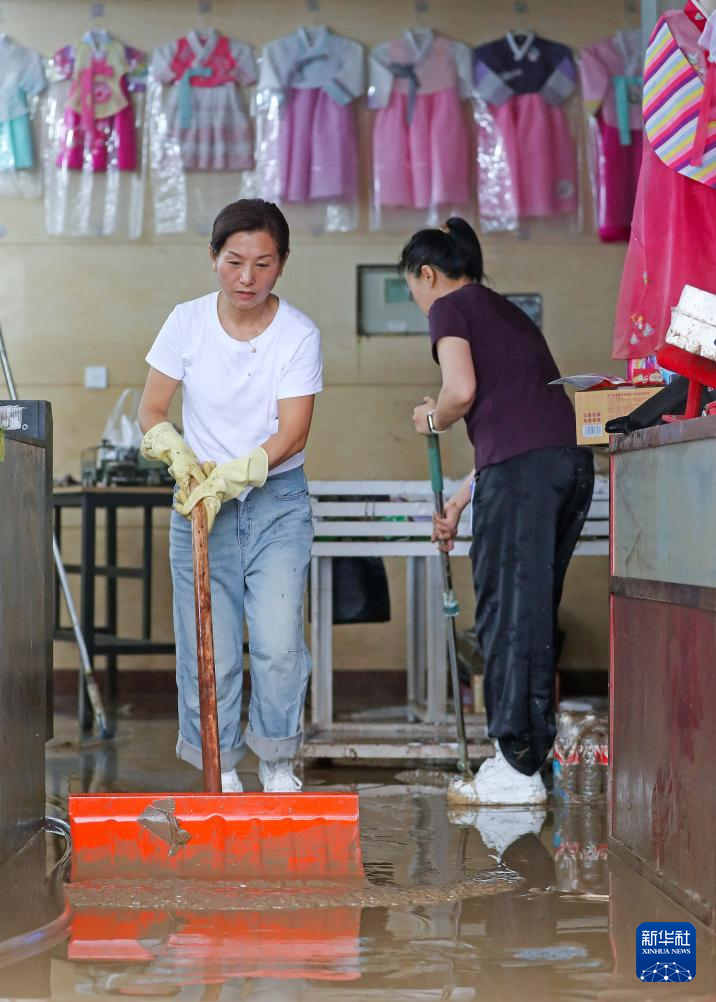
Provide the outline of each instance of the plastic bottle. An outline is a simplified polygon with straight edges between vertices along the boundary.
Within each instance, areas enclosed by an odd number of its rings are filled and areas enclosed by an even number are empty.
[[[558,727],[553,753],[553,770],[554,792],[566,800],[573,800],[578,795],[578,779],[580,759],[580,753],[579,745],[576,739],[580,726],[580,718],[573,713],[564,711],[559,714]]]
[[[580,741],[580,762],[578,792],[581,800],[588,802],[602,798],[606,791],[606,765],[604,759],[604,750],[605,736],[601,725],[596,717],[586,717]]]
[[[606,893],[608,886],[608,879],[606,813],[601,805],[590,806],[585,804],[580,810],[582,821],[581,877],[584,890],[591,893]]]

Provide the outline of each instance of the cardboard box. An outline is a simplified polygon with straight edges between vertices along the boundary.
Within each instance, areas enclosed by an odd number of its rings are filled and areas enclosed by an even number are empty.
[[[664,387],[623,386],[619,388],[576,392],[574,400],[575,405],[577,441],[578,445],[597,445],[608,444],[610,438],[604,429],[607,422],[617,417],[628,415]]]

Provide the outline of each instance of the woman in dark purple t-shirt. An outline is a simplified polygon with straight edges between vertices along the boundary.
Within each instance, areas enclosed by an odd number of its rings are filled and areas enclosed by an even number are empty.
[[[436,401],[428,398],[414,410],[413,421],[419,434],[439,434],[464,417],[475,455],[475,470],[435,522],[435,539],[450,549],[460,515],[472,497],[473,539],[471,554],[476,602],[476,631],[485,662],[485,699],[489,735],[495,740],[496,756],[484,762],[473,781],[454,780],[447,795],[452,802],[495,804],[542,803],[547,797],[540,771],[555,737],[554,683],[556,666],[557,614],[567,567],[591,504],[594,474],[591,453],[576,446],[574,411],[562,387],[548,385],[560,375],[541,331],[518,307],[483,285],[482,249],[474,230],[463,219],[451,218],[442,229],[421,229],[403,248],[400,265],[416,303],[429,318],[433,357],[441,366],[442,388]]]

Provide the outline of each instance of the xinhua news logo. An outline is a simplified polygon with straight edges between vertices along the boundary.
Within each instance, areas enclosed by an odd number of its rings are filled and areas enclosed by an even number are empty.
[[[646,922],[639,925],[636,932],[636,975],[642,982],[689,982],[694,980],[696,972],[696,934],[694,924],[686,922]]]

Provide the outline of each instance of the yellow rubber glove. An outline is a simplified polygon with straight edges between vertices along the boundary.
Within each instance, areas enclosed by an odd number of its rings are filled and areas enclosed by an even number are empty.
[[[215,467],[203,482],[188,495],[182,490],[176,493],[174,508],[177,512],[187,518],[191,518],[191,513],[196,504],[203,500],[207,512],[208,532],[212,529],[215,518],[223,502],[238,497],[248,486],[261,487],[266,482],[268,471],[268,456],[262,448],[258,447],[248,454]]]
[[[180,488],[188,494],[190,490],[190,478],[195,479],[199,483],[203,482],[216,464],[212,463],[200,464],[192,449],[187,445],[171,423],[167,421],[157,424],[146,433],[141,444],[141,453],[144,458],[164,462],[168,467],[170,473]]]

